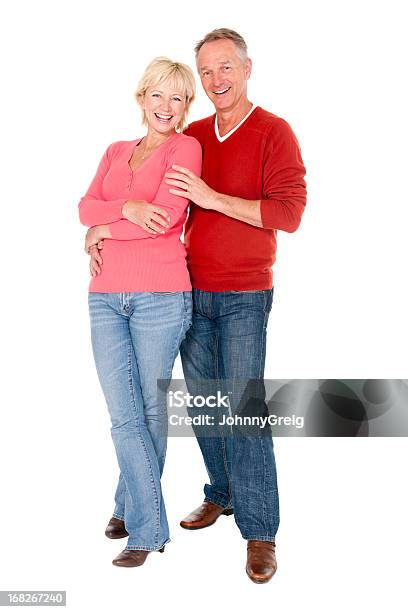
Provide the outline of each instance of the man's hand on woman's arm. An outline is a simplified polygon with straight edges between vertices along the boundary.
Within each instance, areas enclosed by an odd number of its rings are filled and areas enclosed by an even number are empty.
[[[183,194],[200,207],[217,211],[225,215],[259,228],[267,230],[279,230],[293,233],[299,226],[306,203],[305,169],[296,137],[288,123],[282,119],[276,119],[269,130],[266,139],[265,151],[262,161],[262,198],[258,200],[250,200],[216,192],[207,185],[197,175],[185,168],[182,164],[172,165],[172,171],[166,173],[167,183],[178,189],[170,189],[171,194]],[[243,167],[243,181],[245,176],[245,171]]]
[[[242,198],[234,197],[219,193],[209,187],[202,179],[186,168],[177,165],[173,165],[174,172],[166,172],[166,183],[178,188],[169,189],[170,193],[177,195],[184,195],[197,205],[203,208],[217,211],[231,217],[257,227],[262,227],[260,211],[260,200],[246,200]]]

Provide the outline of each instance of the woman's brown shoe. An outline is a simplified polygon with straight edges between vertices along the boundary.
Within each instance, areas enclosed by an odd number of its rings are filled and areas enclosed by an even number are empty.
[[[117,539],[126,537],[129,535],[126,530],[124,521],[116,518],[117,517],[112,517],[109,522],[106,528],[105,533],[106,537],[113,539]]]
[[[143,565],[145,561],[147,556],[151,551],[141,550],[132,550],[124,549],[112,562],[114,565],[124,567],[135,567]],[[163,546],[158,552],[164,552],[165,547]]]

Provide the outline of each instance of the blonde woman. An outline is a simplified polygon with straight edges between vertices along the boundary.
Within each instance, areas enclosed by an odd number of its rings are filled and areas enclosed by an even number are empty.
[[[191,288],[184,246],[180,239],[189,200],[185,197],[171,194],[164,175],[175,163],[190,169],[196,174],[201,174],[201,147],[196,139],[182,134],[188,111],[195,95],[194,78],[190,67],[164,58],[155,58],[146,69],[135,93],[148,133],[134,140],[114,142],[107,148],[88,191],[79,203],[80,222],[89,227],[85,244],[86,252],[93,252],[89,298],[92,346],[98,374],[111,419],[111,431],[120,470],[113,514],[105,533],[110,538],[128,537],[127,546],[113,561],[115,565],[131,567],[143,564],[150,551],[162,551],[169,540],[169,531],[160,480],[165,460],[167,420],[165,401],[158,399],[157,380],[170,378],[180,344],[191,324],[192,309]]]

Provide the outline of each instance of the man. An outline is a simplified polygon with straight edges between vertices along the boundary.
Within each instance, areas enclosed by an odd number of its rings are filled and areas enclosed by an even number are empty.
[[[277,229],[292,233],[298,228],[306,201],[305,170],[296,138],[286,121],[252,104],[247,98],[247,85],[252,66],[244,39],[237,32],[227,29],[217,29],[205,36],[195,47],[197,67],[204,91],[215,107],[215,115],[192,123],[185,132],[197,138],[203,146],[203,170],[201,179],[188,170],[178,166],[166,174],[171,193],[188,196],[192,203],[184,234],[193,289],[193,324],[180,348],[184,373],[189,389],[194,381],[226,380],[235,381],[263,382],[267,323],[273,296],[273,280],[271,268],[275,260]],[[272,436],[256,431],[248,435],[230,435],[221,427],[217,436],[206,435],[195,429],[210,480],[204,487],[205,501],[179,524],[186,529],[200,529],[211,525],[222,515],[233,514],[243,537],[247,542],[247,574],[255,583],[267,582],[276,571],[275,538],[279,523],[279,501]],[[262,389],[257,399],[264,405]]]

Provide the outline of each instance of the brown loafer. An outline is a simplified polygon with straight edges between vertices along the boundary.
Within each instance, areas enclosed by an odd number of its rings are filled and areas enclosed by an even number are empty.
[[[113,539],[117,539],[126,537],[129,535],[125,528],[125,524],[123,520],[117,519],[116,517],[112,517],[109,522],[106,528],[105,533],[106,537]]]
[[[135,567],[143,565],[150,551],[142,550],[132,550],[124,549],[112,562],[114,565],[124,567]],[[165,546],[163,546],[158,552],[164,552]]]
[[[247,548],[247,558],[246,573],[252,581],[259,584],[268,582],[272,577],[276,571],[277,565],[275,554],[275,543],[255,540],[248,541]]]
[[[220,515],[229,515],[233,514],[233,509],[227,509],[208,501],[204,501],[199,507],[194,510],[180,522],[180,526],[186,529],[195,530],[204,528],[214,524]]]

